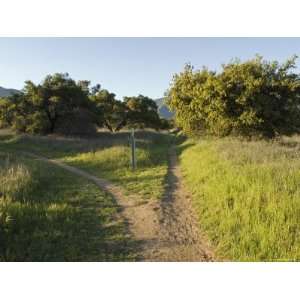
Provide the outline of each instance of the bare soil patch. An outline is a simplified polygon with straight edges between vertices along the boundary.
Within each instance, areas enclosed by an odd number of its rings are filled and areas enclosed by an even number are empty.
[[[184,261],[188,262],[195,261],[213,261],[213,254],[200,231],[198,223],[191,202],[191,196],[185,188],[182,182],[180,169],[178,165],[175,149],[172,146],[170,150],[168,172],[165,192],[161,201],[158,213],[159,215],[160,229],[158,233],[158,247],[153,250],[151,260],[158,261]]]

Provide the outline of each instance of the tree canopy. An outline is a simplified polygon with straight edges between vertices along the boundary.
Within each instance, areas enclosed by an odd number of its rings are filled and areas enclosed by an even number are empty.
[[[123,101],[118,100],[115,98],[115,94],[111,93],[106,90],[97,89],[91,96],[91,101],[95,104],[96,112],[99,118],[99,125],[100,123],[111,131],[118,131],[125,126],[136,128],[143,128],[147,127],[149,128],[160,129],[163,122],[159,117],[158,112],[158,108],[155,101],[145,96],[141,95],[134,97],[124,97]]]
[[[66,74],[56,74],[52,75],[48,75],[41,84],[35,84],[31,81],[26,81],[23,91],[20,93],[10,96],[6,102],[9,107],[9,115],[6,115],[6,121],[15,129],[22,132],[35,133],[52,133],[55,131],[58,121],[69,116],[69,115],[74,114],[81,108],[88,108],[88,93],[83,87],[81,82],[77,83]],[[87,86],[88,82],[84,85]]]
[[[205,68],[195,71],[191,65],[187,64],[182,72],[174,76],[167,94],[167,102],[169,106],[175,113],[175,123],[187,133],[197,134],[203,132],[219,136],[224,136],[232,134],[245,135],[260,135],[268,137],[283,134],[290,134],[299,132],[300,126],[300,76],[292,71],[295,67],[296,56],[281,64],[276,61],[267,61],[258,56],[253,59],[243,62],[236,60],[222,66],[222,70],[218,73]]]
[[[154,101],[148,97],[140,95],[136,97],[124,97],[124,102],[126,106],[126,124],[127,124],[133,127],[140,128],[147,128],[145,127],[159,129],[161,125],[160,119],[158,113],[158,107],[155,101]]]
[[[56,73],[58,74],[49,75],[39,84],[35,84],[30,81],[26,81],[22,92],[0,100],[0,126],[10,126],[20,132],[44,134],[56,132],[63,128],[65,132],[75,132],[69,129],[78,126],[82,128],[96,126],[101,127],[105,127],[111,131],[117,131],[126,126],[141,128],[145,127],[157,129],[167,126],[159,117],[155,101],[147,97],[140,95],[136,97],[124,97],[123,101],[117,100],[115,94],[101,88],[99,84],[90,88],[90,81],[82,80],[77,82],[71,78],[68,74]]]

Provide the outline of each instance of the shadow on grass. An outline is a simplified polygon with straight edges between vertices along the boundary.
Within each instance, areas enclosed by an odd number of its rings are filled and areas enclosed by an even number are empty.
[[[23,164],[30,165],[35,184],[28,189],[28,193],[17,197],[6,203],[4,199],[0,204],[0,211],[3,218],[0,224],[0,261],[131,261],[137,259],[137,251],[141,242],[132,240],[126,219],[120,217],[121,210],[115,199],[106,193],[100,191],[89,182],[82,182],[82,178],[77,178],[67,172],[56,167],[28,159],[22,159]]]
[[[62,178],[56,175],[52,177],[50,167],[45,174],[39,173],[39,170],[33,170],[33,176],[40,179],[32,185],[30,193],[33,196],[26,205],[19,204],[19,210],[15,211],[14,216],[17,221],[12,227],[13,235],[7,237],[6,242],[1,244],[7,249],[3,252],[16,254],[5,258],[10,261],[122,261],[141,260],[138,256],[140,246],[150,241],[136,241],[131,239],[127,220],[122,219],[121,223],[114,221],[106,221],[107,216],[98,215],[100,210],[109,214],[109,210],[117,210],[118,215],[121,209],[113,199],[104,203],[90,203],[86,200],[79,203],[72,199],[76,197],[76,192],[71,189],[76,186],[77,182],[72,180],[68,194],[69,199],[67,208],[61,210],[54,207],[63,203],[50,200],[52,191],[58,200],[62,195],[57,187],[64,183]],[[96,138],[88,139],[56,137],[14,136],[8,136],[2,145],[5,151],[28,151],[53,158],[60,158],[103,149],[118,145],[128,145],[128,131],[115,134],[101,133]],[[151,166],[159,166],[166,163],[168,146],[171,138],[166,134],[151,132],[136,132],[137,145],[142,149],[147,149],[150,165],[141,168],[141,172]],[[160,180],[159,175],[142,175],[134,176],[122,180],[128,184],[140,181]],[[96,169],[101,171],[105,167],[91,162],[84,162],[79,166],[85,169]],[[47,211],[49,206],[53,207],[51,212]],[[18,223],[23,223],[21,228]],[[11,240],[11,236],[15,237]]]
[[[181,144],[176,146],[176,152],[178,157],[187,149],[195,145],[197,143],[190,142],[192,143]]]
[[[126,225],[117,223],[104,226],[99,220],[99,215],[87,210],[80,211],[73,208],[56,209],[39,205],[37,206],[9,207],[10,216],[14,219],[14,223],[9,226],[1,236],[1,241],[0,252],[2,261],[129,261],[136,260],[134,249],[137,249],[137,242],[133,241],[125,235],[128,229]]]
[[[8,141],[14,137],[15,136],[11,134],[1,135],[0,133],[0,142],[4,142]]]
[[[170,149],[169,153],[169,157],[167,173],[164,179],[164,188],[160,204],[161,205],[162,219],[165,219],[164,215],[174,214],[174,209],[172,205],[175,199],[179,181],[174,171],[175,168],[177,163],[176,159],[174,152],[175,150]]]
[[[188,139],[184,136],[179,136],[181,137],[175,137],[173,141],[174,145],[170,149],[168,153],[168,166],[167,173],[164,179],[164,190],[162,196],[162,203],[161,201],[162,206],[162,210],[163,214],[166,207],[166,206],[174,201],[176,195],[176,191],[178,186],[178,179],[174,171],[178,164],[178,159],[179,157],[185,150],[194,145],[194,143],[183,143]],[[170,209],[170,207],[167,208]]]
[[[38,154],[38,153],[53,158],[63,158],[66,156],[73,156],[90,152],[94,152],[115,146],[129,146],[129,142],[130,132],[124,132],[113,133],[107,132],[100,132],[90,137],[86,138],[54,136],[42,136],[20,135],[19,136],[13,135],[0,136],[0,143],[5,140],[5,148],[13,150],[24,150],[31,151]],[[160,145],[164,146],[170,139],[168,134],[155,132],[141,131],[137,131],[135,135],[137,147],[143,149],[154,148]]]

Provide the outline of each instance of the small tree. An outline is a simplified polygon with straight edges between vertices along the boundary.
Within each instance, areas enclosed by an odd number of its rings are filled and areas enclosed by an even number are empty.
[[[118,131],[127,126],[142,128],[148,127],[152,128],[159,129],[160,125],[160,121],[155,101],[147,97],[140,95],[136,97],[124,97],[124,101],[120,101],[115,98],[115,94],[111,93],[106,90],[101,90],[100,87],[98,89],[94,89],[90,97],[91,101],[94,105],[96,113],[98,117],[98,122],[101,127],[101,124],[112,132]]]
[[[115,94],[111,93],[106,89],[101,90],[99,85],[98,88],[93,88],[90,98],[94,106],[94,111],[97,116],[97,122],[99,126],[103,126],[112,132],[116,131],[119,125],[125,117],[126,113],[126,109],[124,103],[123,103],[115,98]]]
[[[126,124],[132,127],[143,128],[150,128],[159,129],[161,125],[160,120],[158,113],[158,108],[156,102],[148,97],[140,95],[136,97],[124,97],[124,102],[126,106],[127,110],[126,119]]]
[[[211,98],[215,95],[213,91],[216,86],[215,81],[215,73],[211,72],[206,69],[194,72],[193,67],[189,64],[187,64],[182,72],[174,75],[170,88],[166,94],[166,103],[171,110],[175,112],[175,122],[178,127],[182,128],[185,133],[192,134],[207,129],[206,119],[208,114],[208,109],[211,102]]]

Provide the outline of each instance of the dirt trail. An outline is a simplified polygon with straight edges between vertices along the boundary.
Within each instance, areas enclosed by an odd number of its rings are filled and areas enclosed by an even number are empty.
[[[170,150],[166,188],[162,199],[159,214],[160,224],[158,248],[152,253],[151,260],[158,261],[185,261],[189,262],[194,261],[213,261],[213,255],[201,234],[191,202],[191,198],[189,194],[183,186],[181,174],[177,159],[175,148],[173,146]]]
[[[64,169],[72,173],[83,177],[91,181],[101,189],[113,196],[117,203],[121,208],[121,213],[127,224],[129,229],[129,233],[131,237],[136,243],[133,243],[139,248],[133,250],[137,255],[138,260],[144,260],[149,258],[148,249],[152,249],[153,245],[157,239],[157,233],[159,230],[159,224],[156,211],[158,208],[156,202],[150,201],[145,201],[136,195],[128,195],[124,189],[107,180],[92,175],[87,172],[67,164],[58,159],[49,159],[45,157],[24,151],[23,154],[45,162],[51,163]]]
[[[181,180],[181,176],[174,148],[170,149],[170,158],[166,183],[166,188],[163,197],[160,202],[154,201],[145,201],[136,195],[128,195],[124,189],[114,184],[109,181],[95,176],[75,167],[70,166],[57,159],[49,159],[32,153],[22,152],[27,155],[46,162],[52,163],[60,167],[73,173],[86,178],[93,182],[100,188],[113,196],[122,209],[121,213],[128,225],[131,237],[139,249],[135,249],[139,260],[148,261],[212,261],[212,255],[202,238],[198,228],[196,219],[191,204],[190,197],[184,188]]]

